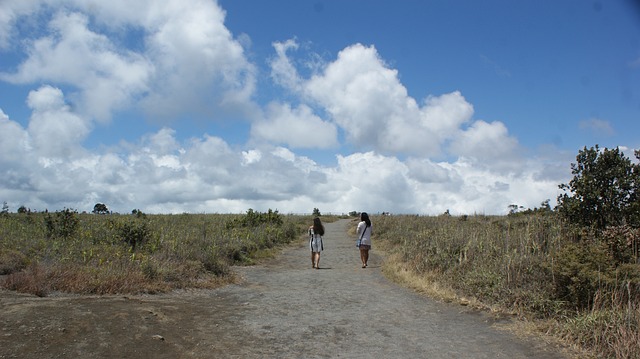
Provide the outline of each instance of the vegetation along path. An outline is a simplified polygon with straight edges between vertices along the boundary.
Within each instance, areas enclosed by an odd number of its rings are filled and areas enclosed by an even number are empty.
[[[381,273],[382,258],[373,252],[369,267],[362,270],[354,239],[347,235],[347,228],[356,224],[348,219],[326,224],[325,247],[318,270],[312,269],[307,244],[287,249],[276,258],[256,266],[236,268],[244,279],[239,283],[214,290],[185,291],[162,295],[85,297],[60,295],[40,298],[4,291],[0,292],[0,358],[60,358],[67,357],[102,358],[337,358],[562,358],[560,351],[535,340],[524,340],[496,327],[487,314],[465,311],[466,307],[436,302],[386,280]]]

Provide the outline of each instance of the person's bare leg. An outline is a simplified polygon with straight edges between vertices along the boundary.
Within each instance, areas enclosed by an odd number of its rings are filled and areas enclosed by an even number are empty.
[[[315,268],[315,252],[311,252],[311,258],[312,264],[312,268]]]
[[[319,269],[320,253],[321,252],[316,252],[315,268],[318,269]]]
[[[364,249],[360,249],[360,255],[362,264],[362,268],[365,268],[365,251]]]
[[[368,264],[369,255],[369,251],[370,250],[366,249],[364,251],[364,266],[366,267]]]

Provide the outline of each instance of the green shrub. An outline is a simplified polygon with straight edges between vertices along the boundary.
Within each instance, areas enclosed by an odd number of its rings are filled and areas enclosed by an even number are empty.
[[[275,211],[269,209],[267,213],[262,213],[249,209],[244,216],[239,218],[235,218],[227,224],[227,228],[250,227],[256,227],[262,224],[267,224],[280,225],[283,223],[283,219],[276,209]]]
[[[54,215],[47,213],[45,217],[45,224],[48,238],[70,238],[77,232],[79,225],[78,211],[69,209],[64,209],[61,211],[56,211]]]
[[[119,236],[122,242],[123,242],[130,246],[131,251],[135,251],[136,247],[140,247],[148,241],[151,235],[151,231],[148,226],[146,221],[136,220],[130,220],[132,221],[122,222],[117,225]]]
[[[555,299],[565,302],[570,307],[567,309],[588,309],[593,303],[593,298],[599,287],[610,280],[609,273],[613,272],[612,260],[606,246],[600,243],[579,242],[581,243],[567,243],[556,255],[553,261],[548,264],[548,268],[553,276]]]

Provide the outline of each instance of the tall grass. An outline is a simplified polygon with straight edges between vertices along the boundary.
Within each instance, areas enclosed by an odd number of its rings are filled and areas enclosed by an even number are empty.
[[[0,274],[5,277],[0,283],[5,288],[43,296],[56,291],[92,294],[159,292],[180,288],[210,288],[234,279],[229,269],[232,264],[246,264],[265,254],[271,249],[298,239],[309,222],[310,217],[274,215],[279,221],[256,222],[249,225],[241,221],[247,215],[205,214],[159,215],[108,215],[80,214],[66,210],[54,213],[9,214],[0,217]],[[262,215],[252,212],[253,217]]]
[[[608,242],[593,237],[567,225],[551,213],[508,216],[444,216],[432,217],[410,216],[380,216],[375,218],[376,236],[408,270],[418,276],[429,278],[442,288],[448,288],[459,297],[472,298],[484,305],[518,315],[523,318],[544,320],[553,324],[548,330],[603,357],[640,358],[640,267],[633,262],[621,263],[615,259],[617,251]]]

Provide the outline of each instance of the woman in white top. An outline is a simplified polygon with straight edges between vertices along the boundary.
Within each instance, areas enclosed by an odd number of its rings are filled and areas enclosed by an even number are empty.
[[[319,269],[320,254],[323,249],[323,244],[322,237],[324,234],[324,228],[319,217],[315,217],[313,221],[313,225],[309,228],[308,232],[310,237],[309,243],[311,254],[312,268]]]
[[[369,255],[369,251],[371,248],[371,243],[372,225],[368,215],[366,212],[362,212],[360,217],[361,221],[358,223],[356,231],[357,234],[360,239],[360,243],[359,248],[360,252],[360,256],[362,263],[362,268],[366,268],[367,266]]]

